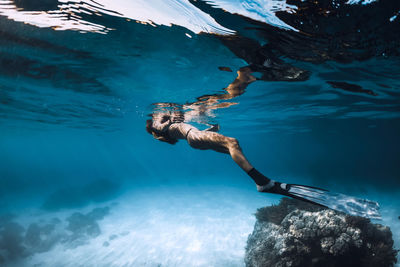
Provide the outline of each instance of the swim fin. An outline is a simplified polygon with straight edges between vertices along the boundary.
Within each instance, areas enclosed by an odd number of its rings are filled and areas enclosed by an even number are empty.
[[[381,219],[381,216],[379,212],[379,204],[373,201],[362,199],[338,193],[330,192],[327,190],[321,188],[303,185],[293,184],[287,184],[275,182],[275,186],[265,192],[280,194],[328,208],[346,213],[355,216],[359,216],[372,219]]]

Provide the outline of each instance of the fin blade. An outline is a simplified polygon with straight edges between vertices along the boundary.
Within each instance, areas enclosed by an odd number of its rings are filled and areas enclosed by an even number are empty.
[[[302,185],[288,185],[288,196],[310,202],[327,207],[331,209],[339,211],[355,216],[359,216],[368,218],[373,219],[381,219],[381,216],[379,212],[379,204],[373,201],[354,197],[338,193],[331,192],[321,189],[323,190],[314,187],[310,187]]]

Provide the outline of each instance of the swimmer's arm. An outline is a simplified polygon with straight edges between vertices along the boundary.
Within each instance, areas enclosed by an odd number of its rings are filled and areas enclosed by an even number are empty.
[[[171,123],[170,116],[168,115],[163,115],[161,118],[161,116],[158,118],[153,118],[153,126],[152,124],[153,129],[154,129],[159,132],[163,132],[167,131],[168,127]]]

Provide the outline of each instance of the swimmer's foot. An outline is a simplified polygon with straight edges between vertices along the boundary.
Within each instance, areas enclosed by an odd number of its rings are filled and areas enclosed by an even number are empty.
[[[270,181],[268,184],[264,185],[256,185],[259,192],[272,193],[277,194],[289,196],[288,186],[287,184],[274,181],[275,180],[270,180]]]
[[[264,185],[260,185],[256,184],[257,190],[259,192],[266,192],[272,188],[274,187],[275,183],[272,179],[268,184]]]
[[[268,187],[268,184],[270,188],[271,187],[273,186],[273,183],[269,184],[272,180],[268,178],[259,172],[254,168],[251,169],[251,170],[247,172],[248,174],[253,180],[256,183],[258,191],[262,190]],[[259,189],[260,186],[260,190]]]
[[[280,194],[287,195],[286,184],[280,183],[268,178],[259,172],[254,168],[248,172],[248,174],[254,181],[256,183],[257,189],[260,192],[264,192]]]

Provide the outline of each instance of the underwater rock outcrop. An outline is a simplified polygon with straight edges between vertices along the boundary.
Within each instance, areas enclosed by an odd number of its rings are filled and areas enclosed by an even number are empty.
[[[96,208],[87,214],[83,214],[79,212],[74,213],[66,219],[68,223],[67,229],[70,234],[65,236],[64,242],[69,244],[69,248],[75,248],[86,243],[89,239],[98,237],[101,233],[99,225],[96,221],[101,220],[110,212],[108,207],[103,208]]]
[[[110,213],[110,207],[103,207],[101,208],[95,208],[91,211],[85,214],[78,212],[74,212],[63,221],[57,218],[50,219],[49,221],[42,221],[34,222],[25,227],[15,221],[16,217],[10,214],[4,215],[0,215],[0,266],[8,266],[8,264],[14,264],[11,266],[17,266],[26,258],[32,256],[37,253],[41,253],[49,251],[57,245],[61,245],[66,249],[73,249],[79,246],[87,244],[92,239],[98,237],[101,233],[101,229],[98,222]]]
[[[382,266],[395,266],[397,252],[393,247],[392,233],[389,227],[371,223],[369,219],[352,216],[296,200],[283,198],[279,205],[266,207],[259,209],[256,214],[257,220],[253,232],[249,237],[247,242],[245,260],[246,266],[274,266],[278,267],[301,266],[322,266],[326,267],[335,266]]]

